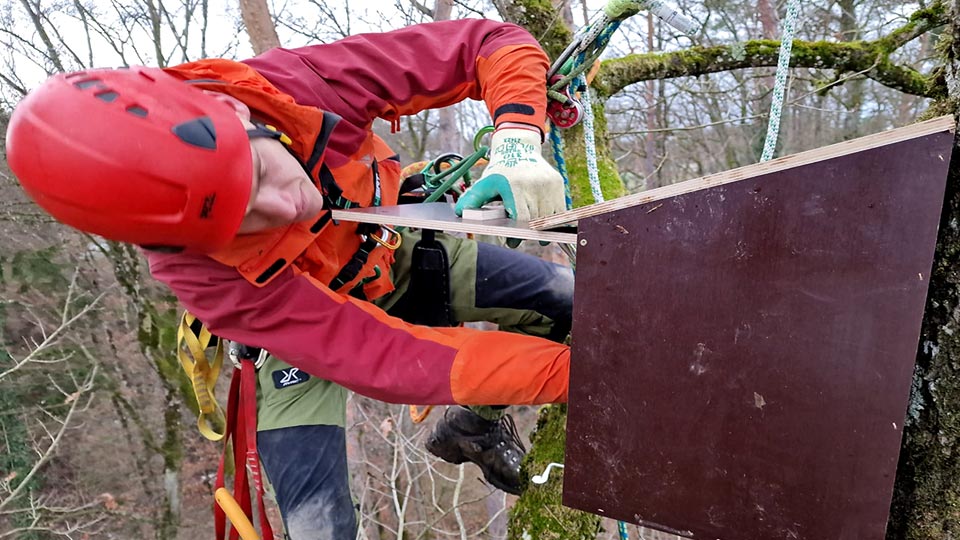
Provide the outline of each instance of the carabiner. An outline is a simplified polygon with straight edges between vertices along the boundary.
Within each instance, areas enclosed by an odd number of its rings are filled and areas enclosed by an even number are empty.
[[[495,131],[495,126],[485,126],[478,131],[473,140],[473,146],[475,152],[479,151],[482,147],[482,141],[483,137]]]
[[[242,344],[238,342],[231,341],[228,351],[228,355],[235,367],[239,369],[243,360],[251,361],[257,371],[263,364],[269,354],[267,350],[260,348],[253,347]]]
[[[379,237],[374,234],[370,234],[370,237],[377,243],[389,250],[394,251],[398,249],[402,244],[402,237],[399,232],[385,225],[381,225],[381,230],[382,236]]]

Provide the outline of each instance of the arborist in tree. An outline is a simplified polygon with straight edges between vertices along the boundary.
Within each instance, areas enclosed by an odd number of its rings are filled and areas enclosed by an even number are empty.
[[[570,328],[573,280],[571,270],[516,251],[439,234],[433,240],[379,226],[331,221],[329,209],[398,204],[400,164],[396,155],[371,129],[374,119],[383,118],[399,129],[400,117],[470,99],[484,99],[496,127],[485,174],[458,201],[457,212],[501,198],[512,218],[527,220],[564,210],[563,185],[558,173],[541,157],[548,60],[532,36],[518,26],[486,20],[460,20],[412,26],[388,33],[353,36],[333,43],[289,50],[276,48],[243,63],[212,58],[164,69],[89,70],[54,76],[26,97],[13,113],[7,136],[8,162],[27,192],[56,219],[77,229],[142,246],[153,276],[170,287],[181,303],[215,334],[271,353],[259,372],[259,432],[256,442],[291,538],[354,538],[356,524],[346,469],[344,425],[345,388],[390,403],[471,405],[449,408],[426,443],[430,452],[451,463],[476,462],[491,485],[518,494],[522,446],[502,405],[563,402],[567,399],[569,348],[562,343]],[[428,291],[416,264],[416,244],[442,247],[449,266]],[[404,320],[446,325],[478,320],[493,321],[509,332],[410,324]],[[424,295],[444,299],[424,307]]]

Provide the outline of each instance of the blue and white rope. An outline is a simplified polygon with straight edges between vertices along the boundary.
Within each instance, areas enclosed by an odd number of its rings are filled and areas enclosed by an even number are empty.
[[[595,203],[604,202],[604,197],[601,186],[599,176],[599,169],[595,142],[594,119],[594,112],[592,106],[592,101],[589,87],[586,83],[585,78],[581,77],[577,81],[582,84],[584,89],[581,96],[584,109],[584,141],[588,175],[590,185]]]
[[[765,142],[760,161],[767,161],[773,158],[776,151],[782,114],[782,110],[791,55],[796,22],[799,14],[800,0],[789,0],[787,8],[787,15],[784,21],[774,90],[770,111],[770,118]]]

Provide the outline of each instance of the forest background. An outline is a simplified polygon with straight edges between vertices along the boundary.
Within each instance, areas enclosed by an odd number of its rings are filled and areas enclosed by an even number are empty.
[[[51,222],[24,195],[4,162],[0,162],[0,538],[211,538],[210,495],[220,448],[197,434],[193,400],[174,356],[178,307],[168,292],[150,280],[137,250],[70,231]],[[383,31],[425,21],[467,17],[493,18],[524,24],[555,58],[575,30],[602,8],[602,2],[527,0],[264,1],[246,0],[11,0],[0,7],[0,128],[23,95],[51,74],[89,67],[175,64],[208,56],[241,59],[276,44],[291,47],[328,42],[360,32]],[[593,86],[604,192],[607,199],[758,162],[766,132],[781,21],[788,6],[771,1],[681,0],[674,5],[701,25],[696,35],[683,36],[643,13],[629,19],[616,34]],[[780,156],[909,124],[934,112],[955,111],[954,55],[956,7],[953,3],[840,0],[802,4],[778,150]],[[405,408],[353,396],[349,405],[349,453],[354,494],[361,506],[361,538],[616,538],[616,524],[557,507],[555,479],[550,495],[506,496],[484,484],[475,467],[441,464],[423,451],[423,438],[433,423],[412,424]],[[960,524],[960,496],[950,482],[957,472],[956,443],[960,428],[955,385],[936,383],[953,380],[956,314],[955,238],[943,237],[928,310],[890,530],[890,538],[955,538]],[[474,133],[490,121],[483,104],[467,103],[405,119],[397,135],[385,123],[375,126],[408,163],[450,152],[470,153]],[[590,203],[578,129],[567,134],[577,204]],[[555,443],[528,464],[532,475],[548,460],[563,460]],[[524,434],[536,424],[536,410],[527,406],[515,411]],[[562,408],[550,408],[542,421],[548,434],[562,426]],[[650,539],[667,536],[630,526],[630,535]],[[558,250],[527,246],[542,256],[563,260]],[[948,201],[957,183],[953,173]]]

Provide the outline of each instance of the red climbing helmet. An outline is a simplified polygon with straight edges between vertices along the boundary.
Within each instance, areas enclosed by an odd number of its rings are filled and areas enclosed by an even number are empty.
[[[244,127],[231,107],[155,68],[89,70],[53,76],[23,99],[13,113],[7,133],[7,154],[9,165],[29,195],[54,218],[70,226],[114,240],[155,247],[181,248],[210,252],[226,245],[234,236],[244,216],[251,190],[252,168],[249,140]]]

